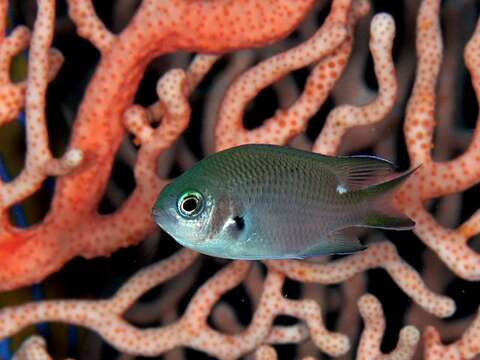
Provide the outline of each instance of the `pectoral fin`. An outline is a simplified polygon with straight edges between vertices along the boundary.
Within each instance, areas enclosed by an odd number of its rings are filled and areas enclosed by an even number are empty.
[[[298,255],[299,258],[303,258],[317,256],[339,254],[349,254],[357,252],[366,249],[366,246],[361,244],[361,243],[357,237],[351,234],[346,230],[339,230],[331,233],[321,240],[320,242],[309,248],[305,251]]]

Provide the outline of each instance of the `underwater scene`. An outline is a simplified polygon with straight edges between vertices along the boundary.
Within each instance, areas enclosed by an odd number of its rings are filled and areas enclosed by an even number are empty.
[[[480,26],[480,1],[469,0],[0,0],[0,360],[92,359],[222,359],[271,360],[278,359],[441,360],[480,359]]]

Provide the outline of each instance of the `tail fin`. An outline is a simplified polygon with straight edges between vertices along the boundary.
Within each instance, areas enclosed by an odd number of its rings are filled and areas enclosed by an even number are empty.
[[[408,230],[414,228],[415,224],[416,223],[396,209],[393,203],[393,193],[408,177],[418,169],[418,166],[405,172],[394,178],[378,184],[369,187],[359,191],[366,197],[370,198],[371,207],[364,220],[363,226],[370,227],[394,230]]]

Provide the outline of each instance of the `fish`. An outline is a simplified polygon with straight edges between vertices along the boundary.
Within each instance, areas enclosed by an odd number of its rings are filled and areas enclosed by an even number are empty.
[[[230,148],[206,157],[168,184],[160,193],[152,209],[153,220],[181,245],[203,254],[230,259],[256,260],[275,259],[302,259],[314,256],[355,253],[366,248],[351,231],[358,227],[398,230],[409,230],[415,227],[414,222],[394,207],[392,199],[396,189],[417,169],[414,168],[399,174],[395,172],[396,167],[392,162],[378,157],[365,155],[332,157],[284,146],[261,144],[249,144]]]

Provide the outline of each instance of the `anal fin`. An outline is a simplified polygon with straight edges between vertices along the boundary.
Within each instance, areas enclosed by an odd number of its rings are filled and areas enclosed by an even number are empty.
[[[371,211],[368,215],[363,226],[381,229],[390,230],[412,230],[415,226],[415,222],[409,218],[400,214],[396,215],[391,212],[390,213],[377,211]]]

